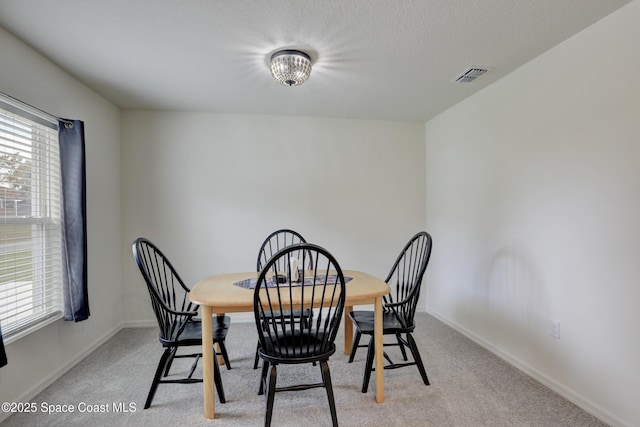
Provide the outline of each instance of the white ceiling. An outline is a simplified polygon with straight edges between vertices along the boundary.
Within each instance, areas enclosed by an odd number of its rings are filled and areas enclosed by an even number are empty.
[[[0,25],[107,98],[120,108],[294,115],[393,120],[426,121],[629,2],[625,0],[61,0],[0,0]],[[271,78],[267,64],[270,54],[282,48],[298,48],[312,55],[313,69],[310,79],[300,87],[282,87]],[[492,71],[470,84],[451,83],[453,78],[470,66],[493,67]],[[12,88],[0,88],[10,94]]]

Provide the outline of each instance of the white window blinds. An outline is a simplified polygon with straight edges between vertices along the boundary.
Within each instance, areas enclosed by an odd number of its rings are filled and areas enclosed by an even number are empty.
[[[62,294],[62,280],[60,163],[57,124],[38,112],[0,97],[0,322],[5,340],[9,341],[34,327],[62,316],[63,303]]]

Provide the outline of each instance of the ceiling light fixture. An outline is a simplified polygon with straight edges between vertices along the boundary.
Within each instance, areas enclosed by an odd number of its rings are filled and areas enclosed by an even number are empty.
[[[287,86],[298,86],[305,82],[309,77],[311,72],[311,59],[306,53],[296,50],[280,50],[271,55],[271,72],[274,78],[281,84]]]

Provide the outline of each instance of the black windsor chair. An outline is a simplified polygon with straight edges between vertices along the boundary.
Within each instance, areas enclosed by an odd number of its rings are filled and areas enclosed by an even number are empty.
[[[392,293],[384,297],[383,308],[383,335],[394,335],[397,341],[393,343],[384,343],[384,346],[399,346],[404,362],[394,363],[385,351],[384,356],[387,362],[384,369],[393,369],[416,364],[425,385],[429,385],[429,381],[416,344],[412,334],[415,328],[414,318],[419,296],[422,281],[430,256],[432,245],[431,236],[425,232],[419,232],[410,239],[398,256],[390,272],[385,280],[392,289]],[[370,311],[353,311],[348,314],[353,321],[356,331],[348,363],[352,363],[358,347],[368,347],[362,390],[363,394],[367,392],[371,373],[374,369],[373,362],[375,352],[373,335],[374,331],[374,313]],[[360,338],[363,334],[371,336],[368,345],[359,345]],[[413,361],[409,363],[405,347],[409,348],[413,357]]]
[[[345,304],[345,279],[341,269],[334,257],[324,249],[314,244],[301,243],[281,249],[268,261],[259,274],[254,294],[254,311],[256,326],[259,337],[259,355],[263,362],[259,394],[267,393],[267,406],[265,418],[265,426],[270,427],[274,403],[275,392],[301,390],[319,387],[324,387],[327,393],[333,426],[338,425],[328,360],[336,351],[335,341]],[[320,364],[322,383],[302,384],[276,388],[277,368],[278,364],[304,364],[315,363]],[[311,256],[314,262],[299,283],[295,282],[288,267],[290,256],[302,254],[303,265],[308,265],[307,257]],[[313,309],[316,313],[312,319],[305,318],[305,311]],[[269,317],[272,321],[264,322],[265,317]]]
[[[280,250],[288,246],[300,243],[307,243],[307,242],[300,233],[290,229],[280,229],[272,233],[265,239],[260,248],[257,256],[256,271],[260,272],[272,256]],[[258,343],[255,354],[254,361],[254,369],[258,369],[259,359],[258,351],[259,349],[259,343]],[[304,319],[311,318],[314,312],[310,311],[305,313]],[[300,261],[302,257],[301,251],[296,254],[291,255]],[[308,257],[307,267],[310,267],[312,263],[312,258]],[[299,268],[304,268],[301,264]]]
[[[188,294],[189,290],[165,255],[151,242],[144,238],[138,238],[132,245],[133,256],[147,285],[155,315],[160,329],[159,340],[165,349],[160,359],[144,408],[147,409],[151,404],[159,383],[193,383],[202,382],[202,378],[192,378],[193,374],[197,366],[201,353],[187,354],[177,354],[178,348],[192,346],[202,346],[201,320],[196,318],[199,306],[189,301]],[[230,366],[225,344],[225,340],[230,324],[230,320],[228,316],[221,317],[213,316],[213,344],[218,343],[222,356],[229,370]],[[176,379],[161,379],[167,377],[174,358],[195,357],[194,362],[187,377]],[[224,391],[218,363],[214,356],[214,379],[220,402],[225,403]]]

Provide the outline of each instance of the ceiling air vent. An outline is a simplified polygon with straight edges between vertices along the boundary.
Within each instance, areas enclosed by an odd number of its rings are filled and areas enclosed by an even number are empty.
[[[470,67],[462,73],[455,77],[452,81],[460,83],[470,83],[487,72],[492,68]]]

